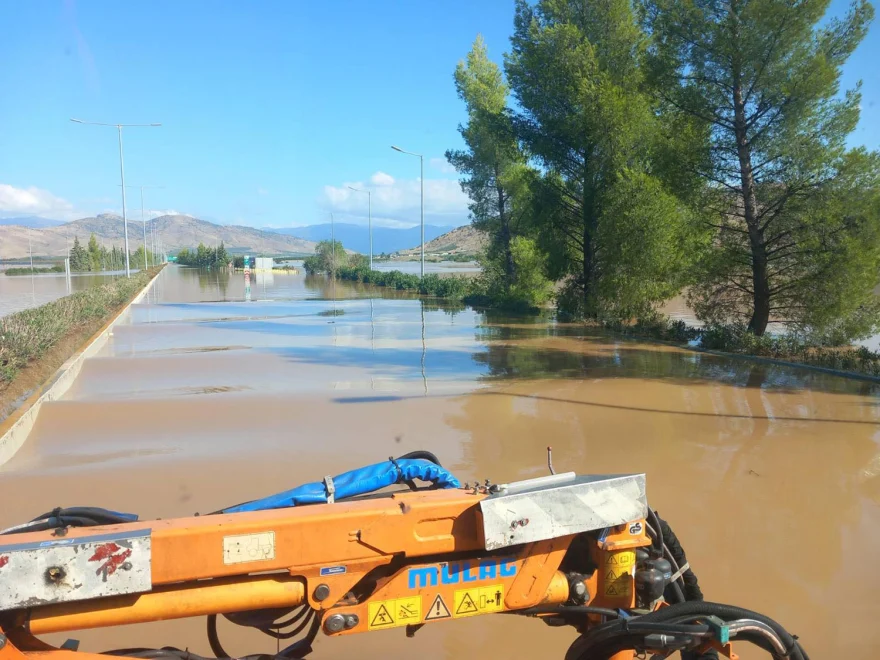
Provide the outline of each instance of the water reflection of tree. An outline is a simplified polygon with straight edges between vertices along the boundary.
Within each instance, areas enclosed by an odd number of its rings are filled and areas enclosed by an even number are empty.
[[[488,326],[477,330],[476,337],[486,348],[473,356],[476,361],[486,365],[486,379],[537,378],[626,377],[671,380],[696,380],[717,382],[740,387],[795,391],[812,390],[875,396],[880,392],[880,386],[875,383],[848,379],[803,369],[767,364],[756,364],[748,360],[722,357],[619,340],[603,335],[577,335],[568,328],[528,328]],[[541,338],[572,336],[572,342],[549,343]]]
[[[742,606],[772,610],[780,619],[796,618],[826,629],[832,609],[840,604],[842,590],[860,588],[856,569],[861,551],[851,539],[858,538],[875,548],[880,536],[866,526],[865,501],[877,492],[877,480],[864,479],[865,469],[876,462],[878,417],[871,400],[844,399],[821,391],[773,388],[773,373],[755,364],[732,370],[728,382],[681,379],[672,391],[652,376],[661,365],[680,375],[688,372],[667,356],[639,357],[633,364],[648,365],[647,379],[632,383],[612,405],[603,405],[602,389],[611,383],[581,379],[517,381],[459,399],[460,405],[445,421],[464,435],[462,464],[455,469],[470,477],[506,480],[544,474],[544,447],[553,444],[556,469],[572,469],[582,473],[647,471],[649,492],[661,492],[660,507],[687,545],[695,570],[709,575],[709,599],[738,598]],[[574,356],[568,365],[544,352],[488,349],[487,361],[496,374],[547,374],[560,365],[571,374],[590,366],[587,356]],[[809,421],[810,419],[849,420],[859,423]]]
[[[215,268],[213,269],[197,269],[199,286],[203,291],[209,289],[216,289],[222,298],[226,300],[231,274],[227,268]]]

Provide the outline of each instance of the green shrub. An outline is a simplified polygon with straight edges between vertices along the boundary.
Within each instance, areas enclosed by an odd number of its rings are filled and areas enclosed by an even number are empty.
[[[126,303],[147,284],[156,270],[152,268],[150,272],[140,272],[133,274],[131,278],[119,278],[109,283],[92,287],[35,308],[29,309],[0,318],[0,384],[6,384],[14,378],[17,372],[42,355],[67,334],[94,321],[106,319],[121,306]]]

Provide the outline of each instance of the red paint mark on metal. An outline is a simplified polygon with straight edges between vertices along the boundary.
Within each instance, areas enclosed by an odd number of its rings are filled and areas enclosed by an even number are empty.
[[[117,544],[110,542],[101,545],[97,547],[92,557],[90,557],[88,561],[104,561],[120,550],[120,548]]]
[[[9,560],[8,556],[0,556],[0,568],[4,567],[9,561]]]
[[[107,575],[112,575],[132,554],[132,549],[127,549],[123,552],[112,555],[96,570],[96,575],[104,574],[105,580]]]
[[[89,559],[90,562],[95,561],[101,561],[103,562],[96,571],[96,575],[101,575],[102,573],[105,580],[108,575],[114,574],[117,570],[132,554],[132,549],[122,550],[117,544],[110,542],[101,545],[97,547],[94,553]]]

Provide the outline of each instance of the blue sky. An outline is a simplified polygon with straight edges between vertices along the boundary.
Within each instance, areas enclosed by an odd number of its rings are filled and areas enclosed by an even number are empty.
[[[68,219],[121,209],[116,129],[72,124],[69,117],[106,122],[161,122],[163,127],[127,129],[124,135],[127,184],[166,186],[146,192],[147,208],[187,213],[217,222],[282,227],[326,222],[334,210],[337,221],[366,222],[366,197],[347,190],[347,184],[372,186],[374,221],[391,227],[418,223],[419,187],[418,159],[391,151],[391,143],[425,155],[426,217],[430,224],[458,225],[467,222],[466,200],[443,157],[444,150],[462,144],[456,130],[464,111],[453,87],[452,72],[479,32],[485,36],[492,57],[500,62],[512,28],[513,0],[276,1],[154,0],[145,3],[110,0],[0,0],[0,216],[32,215]],[[877,24],[845,68],[844,86],[863,78],[862,120],[851,142],[880,147],[880,28]],[[129,207],[139,216],[139,194],[130,190]],[[833,0],[831,12],[843,13],[848,3]]]

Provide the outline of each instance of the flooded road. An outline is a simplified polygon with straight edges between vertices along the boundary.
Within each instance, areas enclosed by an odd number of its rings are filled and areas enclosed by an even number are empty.
[[[8,276],[0,269],[0,317],[29,308],[36,307],[92,286],[109,282],[117,277],[124,276],[124,272],[106,273],[75,273],[71,275],[69,286],[66,276],[62,273]],[[38,268],[46,265],[37,265]]]
[[[797,634],[813,657],[866,657],[880,638],[874,619],[880,576],[870,560],[880,552],[880,421],[875,384],[617,339],[544,318],[512,319],[407,297],[375,298],[375,291],[296,276],[269,274],[246,290],[243,276],[168,267],[98,356],[88,360],[66,399],[45,405],[29,442],[0,472],[0,528],[17,523],[58,506],[94,505],[138,513],[144,518],[177,516],[216,509],[416,449],[431,449],[462,480],[510,481],[546,474],[544,447],[553,445],[555,468],[586,473],[646,472],[649,501],[675,528],[708,599],[763,611]],[[508,617],[477,617],[425,627],[411,640],[399,629],[331,640],[318,636],[315,657],[461,657],[562,658],[574,632]],[[54,643],[77,637],[87,650],[170,644],[209,654],[202,620],[172,622],[52,637]],[[276,645],[257,633],[221,624],[222,643],[234,654],[273,651]],[[741,645],[736,648],[743,658],[767,657]]]

